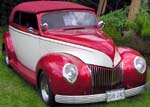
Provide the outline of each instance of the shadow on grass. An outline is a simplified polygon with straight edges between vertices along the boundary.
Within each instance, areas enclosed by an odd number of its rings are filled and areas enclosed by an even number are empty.
[[[97,107],[98,105],[98,104],[84,104],[76,105],[72,105],[68,104],[70,105],[63,104],[59,104],[55,107]],[[99,105],[103,105],[104,104],[100,104]],[[99,107],[100,107],[101,106],[99,106]]]

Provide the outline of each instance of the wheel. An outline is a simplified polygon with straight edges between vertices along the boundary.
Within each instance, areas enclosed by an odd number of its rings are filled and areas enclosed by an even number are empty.
[[[47,77],[44,73],[43,71],[40,75],[39,80],[39,90],[41,97],[45,104],[51,107],[54,106],[55,101],[54,100],[54,96],[51,90],[51,88]]]
[[[4,62],[5,60],[6,65],[10,67],[10,58],[9,57],[7,48],[5,47],[3,51],[4,58]]]

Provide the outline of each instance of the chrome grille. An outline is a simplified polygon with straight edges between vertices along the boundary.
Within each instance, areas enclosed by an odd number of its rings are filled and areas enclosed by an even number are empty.
[[[119,66],[115,68],[111,69],[97,66],[89,65],[88,67],[90,68],[92,77],[93,91],[94,94],[105,92],[105,91],[118,88],[121,88],[122,87],[121,83],[122,85],[122,71],[120,67]]]

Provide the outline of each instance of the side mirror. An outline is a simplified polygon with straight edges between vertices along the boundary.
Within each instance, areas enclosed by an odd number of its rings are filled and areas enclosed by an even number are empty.
[[[43,23],[41,26],[42,31],[47,31],[48,29],[48,24],[47,23]]]
[[[98,28],[103,29],[105,25],[105,22],[103,21],[99,21],[97,25]]]

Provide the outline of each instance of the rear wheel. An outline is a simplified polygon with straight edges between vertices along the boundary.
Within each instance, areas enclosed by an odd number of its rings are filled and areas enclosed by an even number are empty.
[[[4,60],[6,64],[6,65],[10,67],[10,58],[9,57],[7,48],[5,47],[3,50]]]
[[[46,104],[51,107],[53,106],[55,101],[54,100],[54,96],[51,90],[51,88],[47,77],[44,73],[43,71],[40,75],[39,80],[39,89],[41,97],[45,104]]]

